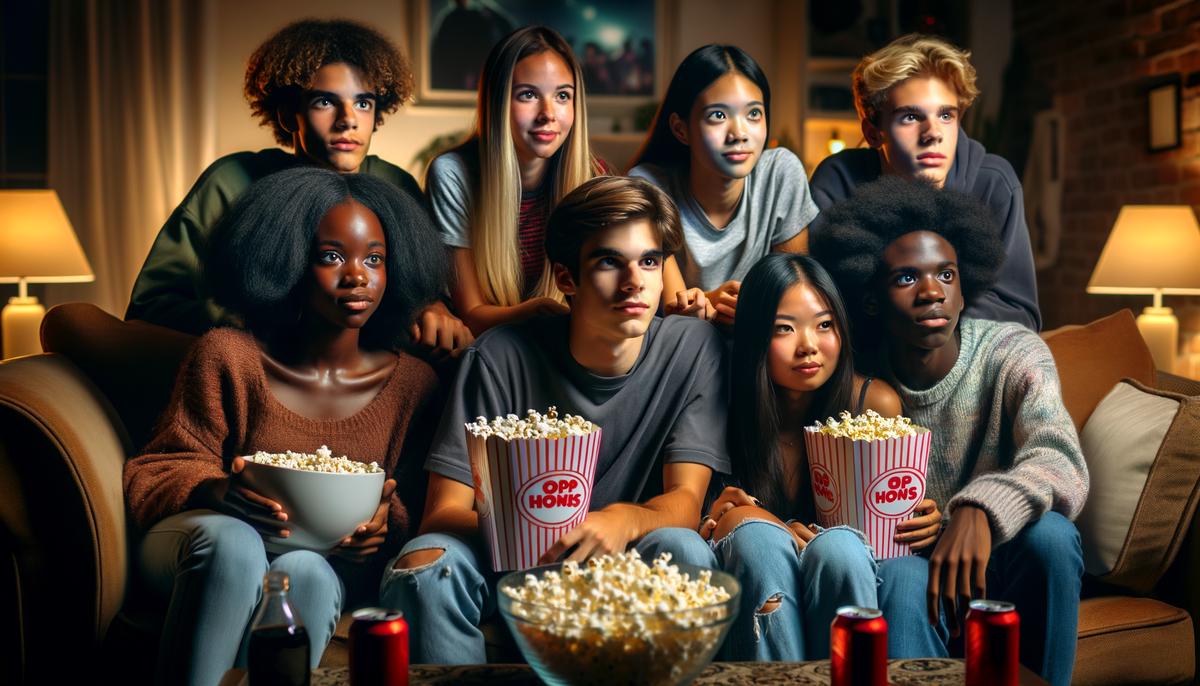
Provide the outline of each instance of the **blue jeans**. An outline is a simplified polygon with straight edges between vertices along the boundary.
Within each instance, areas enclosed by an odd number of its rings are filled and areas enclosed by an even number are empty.
[[[1014,603],[1021,617],[1020,636],[1020,661],[1055,686],[1065,686],[1070,683],[1076,651],[1079,601],[1083,566],[1079,535],[1074,525],[1060,514],[1051,511],[1026,527],[1015,538],[994,548],[987,570],[987,593],[990,598]],[[961,653],[961,641],[951,641],[944,617],[934,627],[927,620],[926,597],[929,563],[924,557],[908,557],[890,561],[881,568],[880,602],[888,623],[889,655],[894,658],[947,656],[950,652]]]
[[[736,577],[742,583],[742,600],[738,615],[722,649],[723,660],[796,661],[828,658],[830,646],[830,626],[838,607],[845,605],[877,607],[877,566],[870,549],[854,531],[844,528],[823,530],[800,552],[790,533],[778,524],[761,520],[747,519],[714,545],[721,568]],[[760,611],[769,600],[779,600],[779,608],[765,613]]]
[[[418,550],[438,549],[444,551],[438,559],[420,567],[396,570],[390,562],[382,579],[380,595],[382,607],[402,609],[408,622],[411,662],[416,663],[453,664],[477,664],[487,662],[484,637],[478,626],[496,612],[495,585],[499,575],[489,571],[490,564],[477,549],[457,536],[440,533],[430,533],[414,538],[406,544],[395,560]],[[663,552],[671,552],[673,562],[715,568],[715,558],[707,543],[692,529],[667,528],[653,531],[641,539],[635,546],[644,559],[650,560]]]
[[[341,612],[344,589],[339,577],[321,555],[308,551],[289,552],[268,561],[261,537],[248,522],[209,510],[190,510],[167,518],[154,525],[145,536],[140,549],[140,573],[157,595],[169,601],[160,641],[156,680],[159,684],[217,685],[228,668],[245,665],[249,626],[262,595],[263,576],[269,571],[284,571],[290,576],[289,602],[304,623],[311,643],[311,666],[315,667],[332,635]]]

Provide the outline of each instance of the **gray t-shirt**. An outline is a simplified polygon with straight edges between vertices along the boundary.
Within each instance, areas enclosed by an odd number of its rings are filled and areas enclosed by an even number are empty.
[[[470,248],[469,227],[475,184],[472,173],[462,155],[457,150],[442,154],[434,159],[428,170],[426,180],[426,190],[429,200],[431,214],[445,244],[450,247]]]
[[[722,229],[715,228],[688,188],[687,169],[665,168],[643,163],[630,170],[630,175],[647,179],[668,194],[678,206],[686,244],[676,257],[686,284],[709,291],[730,280],[742,280],[757,261],[771,251],[772,246],[792,239],[818,215],[818,209],[811,195],[803,165],[793,153],[783,147],[765,150],[747,179],[741,200],[727,226]]]
[[[569,314],[558,317],[534,319],[490,329],[466,351],[425,466],[427,470],[468,485],[472,484],[463,424],[480,416],[490,418],[511,413],[523,415],[528,408],[544,412],[553,404],[559,412],[579,415],[599,425],[603,431],[591,504],[592,511],[615,502],[641,502],[662,493],[662,464],[684,462],[704,464],[718,472],[728,472],[731,466],[726,446],[726,386],[722,344],[718,331],[706,322],[684,317],[655,318],[648,329],[639,358],[630,372],[621,377],[601,377],[576,363],[567,345]]]

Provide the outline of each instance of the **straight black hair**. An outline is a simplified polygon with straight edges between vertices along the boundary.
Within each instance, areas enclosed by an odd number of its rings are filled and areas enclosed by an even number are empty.
[[[319,223],[333,207],[352,199],[369,208],[378,218],[385,234],[387,283],[381,304],[362,329],[361,346],[376,349],[393,349],[409,341],[408,330],[418,310],[438,299],[446,286],[448,271],[447,257],[439,237],[422,205],[396,186],[365,174],[342,174],[311,166],[300,166],[271,174],[252,185],[216,226],[210,240],[205,276],[216,303],[233,311],[260,340],[269,341],[300,320],[302,291],[306,282]]]
[[[709,44],[693,51],[680,63],[669,84],[662,104],[657,112],[649,135],[631,163],[630,168],[647,162],[663,167],[688,167],[690,160],[689,148],[678,140],[670,129],[670,114],[676,114],[687,122],[693,105],[702,92],[718,79],[728,73],[737,72],[754,82],[762,92],[768,139],[770,123],[770,88],[766,77],[760,66],[748,53],[733,45]]]
[[[776,388],[769,375],[768,354],[773,336],[778,306],[787,290],[798,284],[809,285],[829,306],[842,347],[832,376],[816,391],[802,424],[808,425],[850,409],[854,370],[846,309],[832,277],[815,259],[801,255],[778,253],[762,257],[749,272],[742,283],[735,322],[731,369],[732,377],[728,435],[734,475],[743,489],[758,498],[765,509],[783,516],[791,504],[784,489],[785,472],[779,447],[781,420]]]

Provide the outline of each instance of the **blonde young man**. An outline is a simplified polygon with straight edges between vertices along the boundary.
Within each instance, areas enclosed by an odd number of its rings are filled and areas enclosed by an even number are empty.
[[[1036,276],[1024,213],[1022,187],[1010,164],[967,136],[959,126],[964,113],[978,95],[975,70],[968,59],[971,54],[935,37],[910,33],[862,59],[853,73],[853,87],[863,135],[871,148],[846,150],[823,161],[816,169],[809,185],[821,212],[851,197],[857,188],[886,174],[925,180],[936,186],[972,195],[986,205],[999,229],[1006,254],[995,284],[965,311],[972,318],[1016,322],[1036,331],[1040,329],[1041,319],[1037,303]]]

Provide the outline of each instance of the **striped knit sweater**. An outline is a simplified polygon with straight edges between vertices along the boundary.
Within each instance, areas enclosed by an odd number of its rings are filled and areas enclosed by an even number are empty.
[[[961,505],[978,506],[988,514],[995,544],[1004,543],[1051,509],[1073,520],[1083,508],[1088,489],[1088,474],[1076,430],[1064,406],[1055,363],[1047,346],[1036,334],[1016,324],[964,318],[960,322],[960,351],[955,365],[943,379],[927,390],[913,390],[900,383],[883,355],[884,376],[898,392],[907,415],[933,432],[927,492],[949,516]]]

